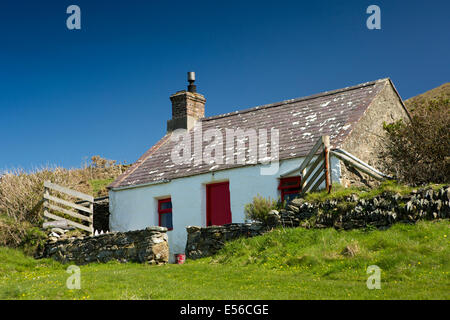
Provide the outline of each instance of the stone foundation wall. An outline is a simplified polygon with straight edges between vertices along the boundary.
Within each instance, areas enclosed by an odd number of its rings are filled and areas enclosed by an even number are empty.
[[[63,263],[73,262],[80,265],[95,262],[106,262],[112,260],[116,260],[122,262],[135,262],[153,264],[163,264],[168,263],[169,255],[169,251],[168,238],[166,233],[168,229],[161,227],[149,227],[143,230],[124,232],[118,232],[92,236],[55,241],[51,241],[46,244],[41,258],[52,258]]]
[[[241,237],[250,237],[260,235],[276,227],[332,228],[347,230],[359,228],[373,228],[384,229],[397,222],[414,223],[419,220],[446,219],[450,218],[450,187],[446,186],[438,190],[428,189],[417,190],[406,196],[398,194],[387,193],[368,199],[360,199],[355,195],[339,200],[331,200],[315,203],[309,203],[300,198],[295,199],[288,204],[285,209],[278,211],[272,210],[269,215],[267,226],[260,223],[234,224],[202,228],[198,227],[187,227],[188,239],[187,237],[186,254],[187,258],[196,259],[213,255],[223,247],[226,241],[232,240]]]
[[[222,248],[225,242],[242,237],[250,237],[263,234],[268,228],[259,223],[243,223],[241,224],[235,223],[233,224],[218,226],[204,227],[190,226],[186,228],[188,233],[185,253],[187,258],[192,259],[196,259],[213,255]]]

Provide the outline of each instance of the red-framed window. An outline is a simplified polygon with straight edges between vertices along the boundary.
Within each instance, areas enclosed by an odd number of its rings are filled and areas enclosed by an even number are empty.
[[[159,226],[164,227],[165,227],[169,230],[173,230],[172,213],[172,207],[171,198],[165,198],[167,199],[162,199],[158,200],[158,208],[159,222]]]
[[[299,176],[295,176],[297,177],[292,177],[280,178],[280,182],[278,188],[281,192],[281,201],[289,201],[293,199],[298,195],[301,190],[301,177]]]

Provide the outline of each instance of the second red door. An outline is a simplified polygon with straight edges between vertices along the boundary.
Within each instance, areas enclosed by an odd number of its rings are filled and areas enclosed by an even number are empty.
[[[230,205],[230,199],[229,182],[224,182],[222,183],[218,183],[206,185],[206,192],[207,200],[206,198],[207,214],[207,226],[216,225],[222,225],[231,223],[232,221]]]

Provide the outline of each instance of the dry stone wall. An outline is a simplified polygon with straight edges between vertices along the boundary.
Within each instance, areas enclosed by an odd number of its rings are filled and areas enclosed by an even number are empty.
[[[187,237],[186,254],[187,258],[196,259],[213,255],[223,247],[226,241],[232,240],[241,237],[250,237],[260,235],[276,227],[333,228],[344,230],[360,228],[371,228],[384,229],[397,222],[414,223],[419,220],[450,219],[450,186],[445,186],[438,190],[428,189],[417,190],[405,196],[399,194],[385,193],[369,199],[361,199],[354,195],[338,200],[328,200],[323,202],[311,203],[299,198],[293,200],[283,209],[279,211],[273,210],[269,213],[269,217],[267,225],[259,223],[233,224],[203,228],[199,227],[187,227],[188,239]]]
[[[394,223],[399,222],[414,223],[419,220],[429,220],[450,218],[450,187],[446,186],[438,190],[428,189],[417,190],[408,195],[403,196],[399,194],[385,193],[369,199],[360,199],[355,195],[350,196],[340,200],[328,200],[323,202],[313,203],[309,203],[302,198],[295,199],[273,219],[275,225],[290,227],[322,228],[331,227],[348,230],[358,228],[365,228],[369,227],[382,228],[386,228]]]
[[[187,232],[188,234],[186,248],[186,257],[190,259],[196,259],[212,255],[222,248],[225,242],[242,237],[250,237],[260,235],[267,231],[269,229],[260,223],[234,223],[221,226],[213,226],[204,228],[195,226],[191,226],[187,227]]]
[[[135,262],[153,264],[164,264],[168,262],[169,258],[169,249],[167,233],[167,229],[162,227],[149,227],[143,230],[110,233],[94,236],[83,237],[47,242],[40,258],[52,258],[63,263],[67,263],[72,262],[80,265],[95,262],[106,262],[112,260],[116,260],[122,262]]]

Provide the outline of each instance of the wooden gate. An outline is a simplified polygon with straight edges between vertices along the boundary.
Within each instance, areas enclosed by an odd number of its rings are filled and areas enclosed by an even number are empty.
[[[91,235],[94,235],[93,222],[93,212],[94,198],[89,195],[54,184],[49,181],[45,181],[44,186],[45,190],[43,199],[44,203],[44,217],[50,219],[58,221],[63,221],[67,224],[87,232]],[[59,198],[55,195],[51,195],[51,191],[61,193],[69,196],[73,198],[77,198],[86,201],[87,206],[79,204]],[[78,212],[73,211],[72,209],[78,210]],[[69,207],[68,209],[61,206]],[[60,215],[64,215],[64,217]]]

